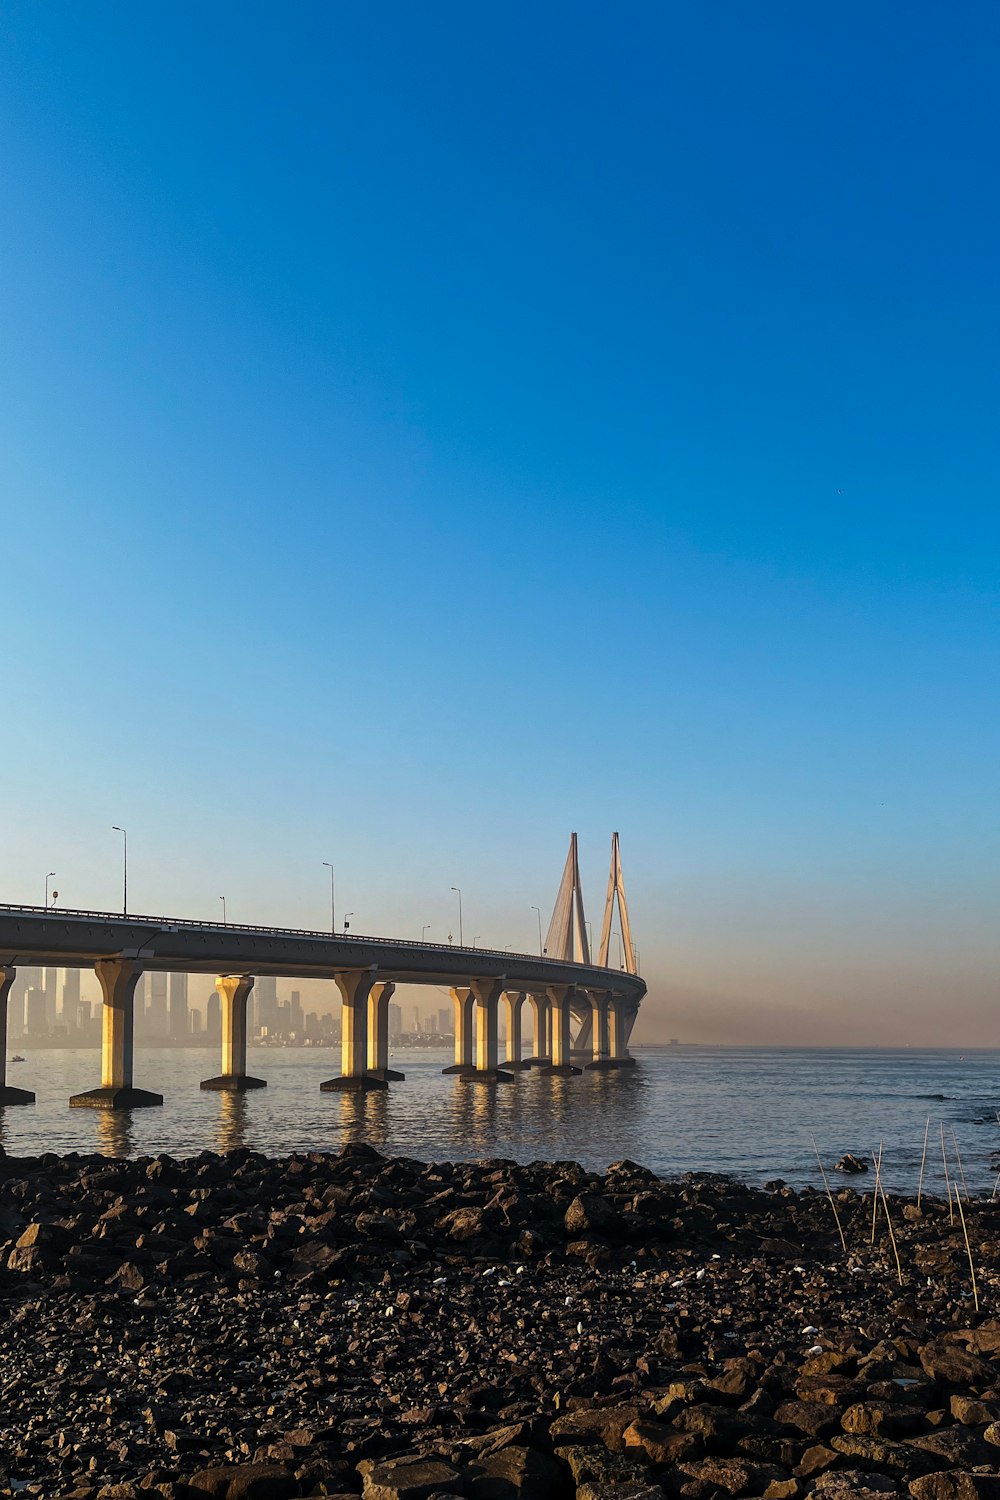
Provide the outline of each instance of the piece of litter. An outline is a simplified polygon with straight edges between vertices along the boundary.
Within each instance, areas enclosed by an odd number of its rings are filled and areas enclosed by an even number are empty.
[[[812,1356],[820,1355],[824,1352],[822,1346],[818,1345],[814,1345],[806,1351],[807,1355]]]
[[[578,1322],[576,1331],[578,1335],[583,1334],[583,1327],[582,1322]]]
[[[811,1335],[815,1334],[819,1331],[817,1327],[813,1325],[808,1325],[802,1329],[803,1335]]]
[[[447,1279],[444,1275],[433,1280],[432,1285],[438,1286],[446,1284]]]

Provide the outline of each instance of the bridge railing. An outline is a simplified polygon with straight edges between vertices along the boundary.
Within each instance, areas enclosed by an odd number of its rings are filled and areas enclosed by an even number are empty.
[[[575,961],[505,949],[501,950],[430,942],[394,937],[382,937],[350,932],[298,929],[152,915],[64,908],[29,906],[0,902],[0,912],[37,914],[45,917],[72,918],[95,921],[127,922],[164,931],[182,928],[251,934],[265,936],[383,945],[393,945],[449,954],[461,953],[476,954],[503,959],[510,958],[556,964],[574,964]],[[601,965],[592,959],[589,965],[576,967],[603,968],[608,972],[623,972]]]

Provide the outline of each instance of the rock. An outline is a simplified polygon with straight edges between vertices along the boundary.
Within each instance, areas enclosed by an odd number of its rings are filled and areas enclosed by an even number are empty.
[[[989,1388],[995,1381],[994,1370],[986,1361],[940,1339],[925,1344],[919,1351],[920,1364],[929,1378],[944,1384],[967,1386],[974,1388]]]
[[[557,1463],[547,1456],[528,1447],[506,1446],[482,1459],[485,1475],[475,1478],[469,1483],[466,1493],[474,1500],[547,1500],[561,1489],[562,1473]]]
[[[929,1454],[909,1445],[863,1434],[844,1434],[831,1438],[830,1446],[843,1455],[861,1461],[872,1469],[910,1478],[929,1472],[938,1466]]]
[[[414,1457],[404,1457],[375,1464],[365,1475],[363,1481],[363,1500],[427,1500],[437,1491],[463,1494],[464,1488],[459,1472],[449,1464],[439,1460]]]
[[[621,1216],[604,1198],[592,1193],[581,1193],[573,1199],[566,1211],[564,1221],[567,1235],[571,1238],[591,1234],[608,1237],[620,1235],[624,1227]]]
[[[664,1490],[659,1486],[639,1482],[627,1483],[585,1483],[576,1489],[576,1500],[664,1500]]]
[[[290,1500],[300,1494],[299,1485],[293,1474],[280,1465],[257,1463],[210,1468],[196,1474],[189,1480],[189,1492],[192,1497],[210,1496],[220,1500]]]
[[[485,1229],[483,1209],[477,1207],[460,1208],[442,1217],[438,1226],[449,1238],[460,1243],[483,1236]]]
[[[640,1415],[641,1407],[634,1402],[622,1406],[590,1408],[572,1412],[557,1418],[550,1424],[550,1439],[553,1446],[602,1443],[612,1452],[621,1452],[624,1448],[624,1432]]]
[[[950,1411],[954,1419],[961,1424],[971,1426],[984,1426],[997,1420],[1000,1415],[1000,1404],[993,1401],[987,1401],[954,1393],[950,1398]]]
[[[677,1466],[677,1474],[705,1483],[732,1496],[759,1495],[772,1483],[787,1483],[789,1476],[777,1466],[756,1463],[748,1459],[736,1458],[709,1457],[698,1461],[683,1463]]]
[[[632,1447],[643,1452],[651,1464],[662,1467],[696,1457],[699,1440],[695,1435],[649,1419],[645,1420],[640,1419],[632,1422],[622,1433],[623,1448],[627,1453]]]
[[[849,1174],[868,1173],[869,1167],[867,1162],[851,1153],[847,1153],[835,1163],[834,1170]]]
[[[645,1465],[633,1458],[611,1453],[599,1445],[558,1447],[555,1456],[568,1466],[574,1482],[578,1486],[585,1484],[649,1484],[649,1475]]]
[[[848,1469],[830,1472],[823,1475],[813,1488],[812,1493],[819,1500],[879,1500],[887,1494],[895,1494],[897,1490],[896,1482],[887,1475]]]
[[[940,1429],[932,1433],[910,1439],[910,1445],[932,1455],[946,1465],[964,1468],[970,1468],[980,1465],[987,1465],[995,1461],[995,1451],[967,1427],[959,1425]]]
[[[864,1402],[851,1404],[842,1414],[840,1421],[844,1432],[894,1438],[909,1434],[919,1429],[923,1414],[917,1409],[892,1407],[883,1402]]]
[[[1000,1477],[993,1473],[971,1473],[959,1470],[937,1472],[912,1480],[907,1488],[915,1500],[1000,1500]]]

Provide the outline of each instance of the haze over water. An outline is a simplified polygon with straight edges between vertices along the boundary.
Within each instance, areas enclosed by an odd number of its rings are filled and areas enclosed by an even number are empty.
[[[164,1092],[164,1106],[120,1115],[68,1108],[68,1095],[94,1085],[99,1065],[95,1050],[27,1052],[27,1063],[9,1068],[11,1080],[36,1090],[37,1105],[0,1111],[0,1143],[10,1156],[54,1152],[188,1156],[246,1146],[272,1155],[305,1150],[338,1150],[346,1140],[365,1140],[382,1151],[433,1160],[505,1157],[520,1160],[570,1158],[596,1169],[627,1156],[669,1177],[693,1170],[727,1173],[755,1183],[779,1176],[794,1185],[819,1184],[810,1135],[814,1131],[827,1167],[848,1150],[865,1156],[884,1138],[886,1183],[896,1191],[915,1192],[926,1120],[933,1120],[924,1190],[943,1194],[939,1125],[943,1122],[952,1169],[957,1140],[971,1191],[992,1190],[991,1153],[1000,1150],[1000,1131],[995,1112],[1000,1052],[674,1047],[637,1047],[638,1068],[620,1073],[587,1073],[570,1079],[524,1074],[513,1084],[492,1086],[441,1076],[447,1053],[401,1051],[392,1060],[407,1076],[387,1092],[362,1097],[320,1093],[319,1083],[340,1071],[337,1050],[252,1050],[250,1071],[268,1080],[268,1088],[243,1096],[200,1091],[198,1082],[218,1070],[216,1050],[145,1049],[137,1056],[136,1081]],[[832,1179],[871,1187],[869,1177]]]

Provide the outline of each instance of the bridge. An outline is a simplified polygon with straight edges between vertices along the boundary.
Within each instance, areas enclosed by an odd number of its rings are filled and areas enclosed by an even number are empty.
[[[7,1002],[19,965],[94,969],[103,994],[101,1086],[70,1098],[71,1106],[121,1110],[163,1103],[161,1095],[134,1085],[133,998],[139,978],[146,971],[213,974],[221,1005],[221,1070],[201,1088],[242,1091],[266,1086],[247,1072],[247,1003],[258,975],[332,980],[342,1004],[341,1073],[319,1085],[325,1091],[382,1089],[405,1076],[389,1069],[389,1003],[397,984],[445,986],[451,993],[455,1022],[455,1062],[444,1071],[474,1079],[511,1082],[519,1069],[534,1066],[553,1074],[579,1073],[580,1067],[617,1068],[634,1065],[627,1044],[646,986],[637,971],[615,833],[601,944],[596,960],[591,957],[580,887],[576,837],[574,833],[543,952],[537,955],[374,937],[147,916],[0,905],[0,1104],[32,1104],[34,1093],[6,1085]],[[622,944],[621,967],[608,965],[613,907],[618,902]],[[521,1020],[525,1003],[533,1015],[534,1055],[523,1057]],[[499,1059],[499,1017],[505,1012],[507,1057]]]

